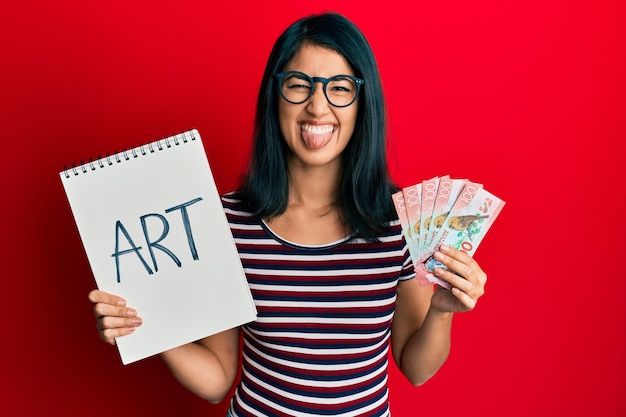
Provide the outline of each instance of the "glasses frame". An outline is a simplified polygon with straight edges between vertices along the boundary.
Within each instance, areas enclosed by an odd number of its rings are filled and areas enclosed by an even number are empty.
[[[322,83],[324,96],[325,96],[328,103],[334,107],[341,108],[347,107],[353,104],[357,99],[359,95],[361,86],[364,84],[364,80],[350,75],[342,74],[335,75],[329,78],[319,77],[312,77],[307,74],[300,71],[288,71],[284,72],[276,73],[275,76],[278,81],[277,86],[281,97],[290,104],[301,104],[310,99],[314,92],[316,83],[318,82]],[[353,99],[348,104],[342,105],[336,105],[330,100],[327,94],[327,86],[329,82],[333,81],[338,78],[349,78],[356,84],[356,93]],[[283,93],[282,86],[283,80],[287,75],[297,74],[310,81],[312,87],[311,88],[308,95],[304,100],[296,102],[287,99]]]

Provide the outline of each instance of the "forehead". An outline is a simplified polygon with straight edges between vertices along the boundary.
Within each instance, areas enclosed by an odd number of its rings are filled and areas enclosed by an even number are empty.
[[[328,77],[339,74],[355,75],[344,56],[334,50],[317,45],[305,44],[298,51],[288,63],[284,67],[283,71],[300,71],[315,77]]]

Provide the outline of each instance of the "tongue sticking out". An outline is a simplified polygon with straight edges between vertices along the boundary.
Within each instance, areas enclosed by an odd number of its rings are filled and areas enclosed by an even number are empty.
[[[301,131],[303,140],[308,147],[312,149],[319,149],[323,147],[331,140],[333,133],[333,129],[304,129]]]

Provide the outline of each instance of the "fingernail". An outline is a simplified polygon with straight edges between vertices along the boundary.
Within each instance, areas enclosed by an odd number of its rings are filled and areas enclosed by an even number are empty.
[[[439,261],[443,260],[444,256],[441,252],[437,251],[434,254],[435,259],[439,260]]]
[[[138,318],[132,320],[132,324],[135,326],[138,326],[142,324],[142,319]]]
[[[126,301],[124,300],[118,300],[117,303],[117,305],[122,307],[126,305]]]
[[[439,249],[443,252],[448,252],[450,248],[448,247],[450,246],[445,245],[441,245]]]
[[[130,317],[136,317],[137,315],[137,311],[133,309],[129,309],[127,312],[127,316]]]
[[[126,334],[130,334],[134,332],[135,330],[135,328],[134,327],[130,327],[126,329]]]

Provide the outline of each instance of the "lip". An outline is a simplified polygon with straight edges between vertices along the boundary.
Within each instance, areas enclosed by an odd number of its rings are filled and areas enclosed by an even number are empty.
[[[308,121],[302,121],[298,124],[301,131],[309,130],[309,128],[316,130],[318,134],[329,133],[324,131],[320,130],[327,126],[332,128],[332,133],[334,133],[337,128],[337,124],[333,122]]]

